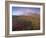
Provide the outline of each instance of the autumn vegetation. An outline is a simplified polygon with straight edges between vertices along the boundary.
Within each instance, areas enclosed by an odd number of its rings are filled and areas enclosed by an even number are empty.
[[[33,14],[30,16],[12,16],[12,30],[14,31],[27,30],[39,30],[40,28],[40,15],[38,14]]]

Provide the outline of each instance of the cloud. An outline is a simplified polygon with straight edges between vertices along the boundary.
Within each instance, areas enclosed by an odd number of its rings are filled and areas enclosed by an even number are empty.
[[[27,8],[19,7],[21,8],[17,7],[17,9],[15,6],[12,10],[12,15],[18,15],[16,16],[23,15],[31,15],[31,13],[35,13],[39,14],[40,13],[40,9],[38,8],[29,8],[25,7]]]

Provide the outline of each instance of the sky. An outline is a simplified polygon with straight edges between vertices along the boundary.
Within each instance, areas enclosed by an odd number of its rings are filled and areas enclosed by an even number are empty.
[[[18,15],[16,16],[21,15],[31,15],[31,13],[35,13],[39,14],[40,12],[40,8],[36,8],[28,7],[12,7],[12,15]]]

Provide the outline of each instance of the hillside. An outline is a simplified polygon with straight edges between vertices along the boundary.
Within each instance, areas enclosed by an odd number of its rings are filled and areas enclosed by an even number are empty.
[[[33,14],[30,16],[14,16],[12,17],[13,21],[12,19],[13,23],[12,22],[13,25],[13,29],[16,30],[39,30],[40,28],[40,15],[38,14]]]

